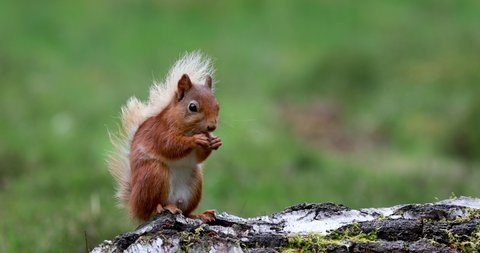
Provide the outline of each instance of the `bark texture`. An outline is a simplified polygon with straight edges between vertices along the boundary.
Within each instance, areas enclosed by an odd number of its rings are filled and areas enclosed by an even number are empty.
[[[215,222],[206,223],[165,212],[156,216],[150,221],[143,224],[134,231],[121,234],[112,240],[107,240],[91,251],[96,253],[105,252],[276,252],[480,252],[480,198],[460,197],[427,204],[407,204],[384,208],[368,208],[356,210],[340,205],[329,203],[295,205],[273,215],[245,219],[225,213],[217,214]]]

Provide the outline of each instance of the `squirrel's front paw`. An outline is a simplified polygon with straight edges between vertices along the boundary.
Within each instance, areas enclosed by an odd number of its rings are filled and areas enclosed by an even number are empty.
[[[196,145],[201,147],[204,148],[209,148],[210,146],[210,142],[208,137],[204,134],[195,134],[197,135],[193,135],[194,141]]]
[[[217,150],[222,144],[222,140],[218,137],[211,137],[210,139],[209,137],[209,141],[210,149],[212,149]]]

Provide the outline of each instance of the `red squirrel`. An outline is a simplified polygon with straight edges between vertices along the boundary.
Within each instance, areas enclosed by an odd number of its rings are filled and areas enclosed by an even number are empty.
[[[203,176],[201,164],[211,153],[222,145],[222,140],[211,133],[217,128],[218,121],[219,105],[213,93],[212,75],[214,71],[210,59],[203,56],[197,51],[186,55],[176,62],[169,72],[164,82],[151,87],[149,100],[145,103],[141,102],[133,96],[122,109],[122,126],[120,130],[120,134],[111,138],[115,148],[109,159],[109,170],[118,183],[117,196],[133,217],[144,221],[149,219],[152,214],[166,210],[175,213],[183,213],[186,217],[202,219],[205,223],[215,219],[214,211],[208,210],[200,214],[191,214],[201,199],[203,183]]]

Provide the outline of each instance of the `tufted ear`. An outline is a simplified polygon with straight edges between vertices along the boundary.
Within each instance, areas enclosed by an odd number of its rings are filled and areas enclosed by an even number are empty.
[[[184,97],[186,92],[192,88],[192,83],[188,75],[184,73],[178,82],[177,100],[180,101]]]
[[[209,75],[207,75],[205,81],[205,85],[207,85],[211,90],[212,88],[212,77]]]

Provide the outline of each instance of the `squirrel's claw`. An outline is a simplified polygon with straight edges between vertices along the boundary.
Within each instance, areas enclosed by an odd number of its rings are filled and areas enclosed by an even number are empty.
[[[206,223],[211,222],[215,220],[215,210],[206,210],[201,214],[197,215],[199,216],[198,218],[202,220],[202,221]]]

